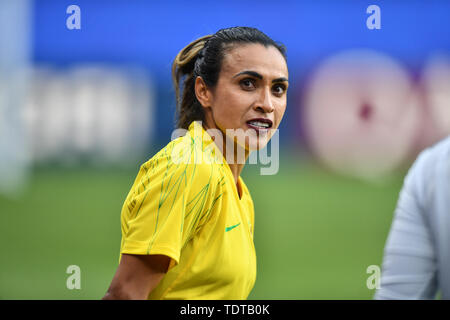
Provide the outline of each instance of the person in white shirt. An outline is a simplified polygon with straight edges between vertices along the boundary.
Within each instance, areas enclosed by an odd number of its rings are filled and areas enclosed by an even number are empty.
[[[435,145],[423,151],[419,156],[407,174],[399,198],[391,227],[384,250],[380,287],[376,292],[374,298],[378,300],[397,299],[435,299],[439,291],[442,299],[450,299],[450,136]]]

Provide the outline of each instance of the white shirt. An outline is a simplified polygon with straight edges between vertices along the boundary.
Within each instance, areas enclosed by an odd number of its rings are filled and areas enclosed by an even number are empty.
[[[380,288],[375,292],[375,299],[434,299],[438,290],[440,290],[442,299],[450,299],[450,135],[449,137],[421,153],[407,174],[399,198],[390,231],[384,251]]]

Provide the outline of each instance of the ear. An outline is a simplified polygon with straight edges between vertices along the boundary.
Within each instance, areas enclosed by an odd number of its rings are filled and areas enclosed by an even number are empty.
[[[204,81],[199,75],[195,80],[195,89],[194,89],[196,96],[197,99],[204,108],[209,108],[212,104],[212,93]]]

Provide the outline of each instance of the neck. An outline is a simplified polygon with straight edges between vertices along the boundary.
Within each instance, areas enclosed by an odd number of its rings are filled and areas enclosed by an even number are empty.
[[[212,128],[220,130],[222,134],[222,154],[227,162],[233,175],[236,185],[240,175],[250,154],[249,150],[238,144],[234,141],[227,137],[225,133],[213,123],[213,125],[208,125],[208,123],[203,123],[204,130],[212,129]],[[228,155],[227,146],[233,146],[233,150],[230,150]]]
[[[238,178],[240,175],[245,164],[229,164],[229,166],[233,175],[234,179],[235,179],[235,183],[237,184]]]
[[[238,182],[239,177],[247,159],[249,155],[248,150],[242,149],[243,148],[235,143],[229,142],[229,146],[234,146],[233,148],[234,152],[232,156],[227,156],[226,160],[231,171],[236,185],[236,189],[238,193],[240,200],[242,196],[242,186]],[[227,143],[224,141],[223,145],[225,156],[227,153],[226,149]],[[224,140],[230,140],[229,138],[224,135]],[[239,150],[236,148],[242,148]]]

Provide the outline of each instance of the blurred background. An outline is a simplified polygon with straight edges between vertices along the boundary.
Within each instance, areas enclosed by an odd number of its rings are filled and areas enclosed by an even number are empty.
[[[403,179],[410,165],[420,151],[450,134],[450,1],[404,1],[200,1],[0,0],[0,235],[0,299],[100,299],[106,292],[118,264],[120,240],[120,210],[140,166],[169,142],[174,128],[175,97],[171,81],[171,63],[176,54],[188,43],[201,36],[214,33],[221,28],[240,25],[256,27],[287,46],[290,84],[287,109],[280,130],[279,171],[274,175],[260,175],[260,165],[248,164],[241,173],[254,199],[256,219],[255,239],[258,261],[257,281],[249,299],[371,299],[375,291],[367,286],[368,266],[381,264],[384,246]],[[81,288],[69,290],[66,285],[69,265],[78,265],[81,271]]]

